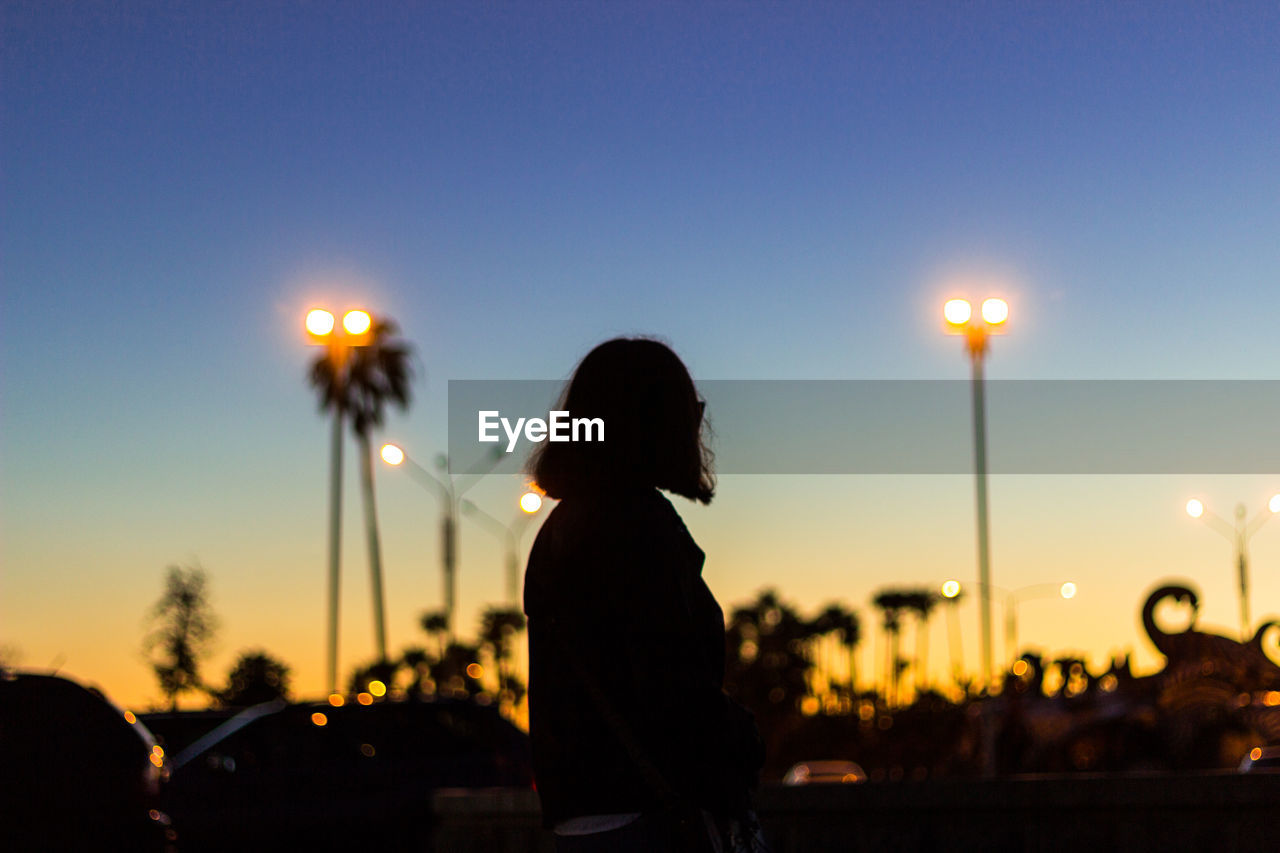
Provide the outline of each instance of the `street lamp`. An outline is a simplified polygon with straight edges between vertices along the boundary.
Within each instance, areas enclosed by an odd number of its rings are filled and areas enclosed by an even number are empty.
[[[1068,581],[1058,584],[1034,584],[1010,590],[995,586],[990,586],[988,591],[998,592],[1004,596],[1006,624],[1006,653],[1012,662],[1018,653],[1017,630],[1017,607],[1022,601],[1050,598],[1061,598],[1067,600],[1074,598],[1079,589],[1074,582]],[[963,590],[956,580],[949,580],[940,587],[944,599],[956,600]]]
[[[943,311],[947,333],[965,336],[967,352],[972,363],[972,388],[975,452],[978,558],[981,616],[982,663],[984,683],[991,685],[992,670],[989,536],[984,388],[984,360],[988,347],[988,336],[1001,333],[1010,311],[1004,299],[990,298],[981,303],[980,318],[973,317],[970,303],[963,299],[952,299],[944,304]]]
[[[543,506],[542,497],[530,489],[522,495],[518,502],[519,511],[513,521],[507,524],[482,509],[472,501],[464,500],[460,502],[460,510],[475,520],[496,537],[503,542],[505,549],[505,563],[508,599],[514,609],[519,607],[519,561],[518,554],[520,540],[530,523]]]
[[[435,494],[441,501],[442,550],[441,554],[444,592],[444,609],[447,635],[452,639],[456,601],[457,532],[457,515],[461,497],[478,479],[459,487],[453,476],[447,473],[448,459],[443,453],[437,457],[437,466],[445,479],[438,478],[410,457],[397,445],[389,443],[382,447],[381,456],[385,463],[394,467],[403,467],[420,484]],[[500,446],[492,456],[482,459],[468,475],[481,474],[496,464],[502,452]]]
[[[344,313],[341,329],[336,328],[335,316],[325,309],[313,309],[306,314],[305,325],[310,345],[327,347],[333,367],[333,396],[334,414],[331,457],[327,657],[327,676],[330,689],[334,694],[338,691],[337,672],[339,599],[340,575],[340,536],[342,445],[342,435],[344,415],[344,393],[348,356],[351,348],[367,345],[370,341],[371,318],[367,312],[357,309]]]
[[[1251,521],[1246,521],[1247,510],[1244,504],[1237,504],[1234,514],[1234,525],[1229,523],[1205,507],[1199,499],[1190,499],[1186,505],[1186,511],[1191,517],[1203,520],[1209,527],[1225,537],[1234,544],[1239,583],[1242,639],[1246,641],[1250,640],[1250,622],[1248,601],[1247,542],[1273,514],[1280,513],[1280,492],[1269,499],[1266,513],[1261,512]]]

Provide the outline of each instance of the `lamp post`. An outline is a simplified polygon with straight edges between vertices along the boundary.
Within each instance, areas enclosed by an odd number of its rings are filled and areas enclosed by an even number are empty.
[[[990,298],[981,303],[981,319],[973,318],[970,303],[962,299],[953,299],[945,303],[943,312],[949,334],[964,335],[972,367],[972,393],[974,428],[978,556],[981,626],[981,655],[984,683],[990,686],[992,674],[992,652],[990,590],[990,569],[984,384],[984,363],[989,335],[1001,333],[1009,312],[1007,302],[998,298]]]
[[[1017,607],[1022,601],[1051,598],[1060,598],[1067,600],[1073,599],[1079,590],[1075,582],[1067,581],[1059,584],[1035,584],[1008,590],[995,586],[988,587],[990,591],[998,592],[1004,596],[1006,627],[1006,651],[1011,663],[1015,661],[1018,652],[1017,631]],[[961,586],[956,580],[949,580],[942,585],[941,591],[944,598],[956,600],[963,590]]]
[[[504,543],[505,550],[505,564],[507,587],[507,597],[513,608],[519,608],[519,562],[518,553],[520,540],[529,524],[541,509],[543,504],[542,496],[531,490],[524,492],[518,502],[519,510],[514,520],[509,524],[504,523],[469,500],[460,501],[460,510],[478,522],[487,530]]]
[[[1247,510],[1244,504],[1237,504],[1234,514],[1234,526],[1205,507],[1199,499],[1191,499],[1186,505],[1186,512],[1193,518],[1201,519],[1211,528],[1232,542],[1235,548],[1240,598],[1242,640],[1250,640],[1250,621],[1248,599],[1247,542],[1271,516],[1280,512],[1280,494],[1276,494],[1269,500],[1266,513],[1261,512],[1251,521],[1246,521]]]
[[[444,594],[444,609],[447,635],[452,640],[454,633],[454,615],[456,607],[457,517],[461,497],[477,480],[460,487],[451,474],[444,473],[444,479],[438,478],[410,457],[397,445],[389,443],[382,446],[381,455],[384,462],[394,467],[403,466],[416,481],[434,493],[441,500],[441,511],[442,549],[441,554]],[[476,467],[486,470],[495,465],[502,452],[499,446],[491,457],[480,461]],[[448,458],[442,454],[437,459],[437,466],[443,473],[448,471]],[[480,474],[484,471],[471,470],[468,475]]]
[[[362,310],[346,311],[340,329],[332,313],[323,309],[313,309],[306,315],[305,326],[310,344],[328,348],[333,370],[332,396],[334,412],[331,459],[328,595],[327,678],[330,692],[338,692],[337,669],[340,574],[342,439],[345,404],[344,400],[348,354],[351,348],[369,344],[372,321],[369,314]]]

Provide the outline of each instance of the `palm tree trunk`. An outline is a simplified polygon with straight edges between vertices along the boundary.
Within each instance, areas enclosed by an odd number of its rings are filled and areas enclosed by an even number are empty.
[[[849,666],[849,693],[852,701],[857,695],[857,643],[852,643],[848,645]]]
[[[334,405],[330,481],[329,562],[328,597],[327,688],[332,692],[339,692],[337,669],[339,629],[342,473],[342,444],[344,411],[340,400]],[[341,381],[340,371],[335,378],[335,384]]]
[[[361,452],[361,474],[371,577],[375,632],[378,660],[382,662],[387,660],[386,645],[385,612],[382,569],[375,500],[371,443],[367,432],[357,434]]]
[[[928,687],[928,675],[927,671],[928,659],[929,631],[929,616],[921,615],[917,627],[917,688],[918,692]]]

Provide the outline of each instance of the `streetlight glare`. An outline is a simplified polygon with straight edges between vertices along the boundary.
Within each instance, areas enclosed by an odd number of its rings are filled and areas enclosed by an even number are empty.
[[[388,443],[384,445],[381,450],[381,457],[388,465],[397,466],[404,462],[405,454],[397,445]]]
[[[1063,599],[1072,599],[1077,593],[1077,585],[1071,582],[1066,582],[1061,585],[1060,592]]]
[[[1202,502],[1196,499],[1190,499],[1186,505],[1186,511],[1192,518],[1200,518],[1204,512],[1204,506]]]
[[[1007,303],[1003,299],[995,298],[991,298],[984,301],[982,305],[981,311],[983,319],[989,324],[994,325],[998,325],[1006,321],[1008,317],[1009,311]]]
[[[307,314],[305,323],[307,331],[316,336],[324,336],[330,334],[333,330],[335,323],[333,315],[328,311],[321,309],[313,309]]]
[[[367,312],[360,310],[355,310],[345,313],[343,320],[343,325],[346,331],[352,335],[362,335],[368,332],[371,326],[371,320],[370,316]]]
[[[950,599],[956,598],[960,592],[960,584],[954,580],[947,580],[942,586],[941,590],[944,597]]]
[[[1275,494],[1270,500],[1268,506],[1269,510],[1273,513],[1280,513],[1280,494]]]
[[[947,301],[944,305],[944,316],[947,322],[953,325],[962,325],[970,319],[972,312],[969,302],[963,299],[955,299]]]
[[[536,493],[531,491],[523,494],[519,500],[519,505],[521,510],[528,514],[533,514],[539,511],[542,505],[542,498]]]

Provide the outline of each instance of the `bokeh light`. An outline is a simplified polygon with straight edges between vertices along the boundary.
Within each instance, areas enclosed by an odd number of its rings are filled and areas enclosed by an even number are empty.
[[[972,310],[968,301],[961,299],[954,299],[946,302],[944,306],[944,316],[947,322],[953,325],[961,325],[968,322],[972,314]]]
[[[305,321],[307,330],[313,335],[322,336],[330,334],[334,330],[335,321],[333,315],[328,311],[321,309],[313,309],[308,313]]]
[[[981,310],[982,316],[985,322],[992,325],[998,325],[1004,322],[1008,319],[1009,311],[1007,303],[1003,299],[995,298],[990,298],[983,302]]]
[[[360,310],[346,312],[343,319],[343,325],[348,334],[355,335],[362,335],[368,332],[371,326],[371,317],[367,312]]]

